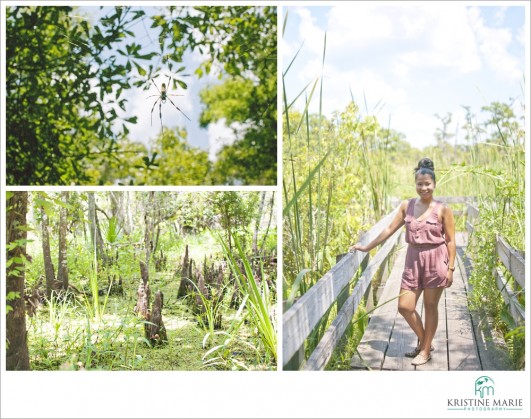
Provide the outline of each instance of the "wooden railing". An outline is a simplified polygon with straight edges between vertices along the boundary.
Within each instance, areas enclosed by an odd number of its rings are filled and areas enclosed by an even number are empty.
[[[467,207],[467,217],[465,223],[466,229],[469,235],[472,235],[474,229],[474,225],[477,221],[479,217],[479,209],[473,204],[468,204]]]
[[[509,246],[503,237],[497,235],[496,240],[496,252],[507,269],[511,274],[515,280],[515,287],[518,292],[523,292],[525,285],[525,259],[516,250]],[[509,307],[512,316],[517,325],[521,325],[525,324],[525,310],[519,302],[517,296],[516,290],[513,289],[499,268],[495,267],[494,274],[498,288],[501,292],[505,302]]]
[[[504,300],[508,307],[512,317],[517,325],[521,325],[525,324],[525,310],[518,300],[518,293],[524,292],[525,284],[525,260],[524,255],[509,245],[503,236],[496,235],[496,255],[514,279],[514,289],[503,273],[500,267],[495,266],[493,270],[493,276]],[[472,205],[468,205],[467,212],[468,213],[466,227],[469,234],[472,235],[474,230],[474,226],[480,219],[480,213],[478,208]]]
[[[372,283],[376,273],[388,263],[402,230],[399,230],[382,245],[375,256],[369,260],[369,255],[362,252],[348,253],[309,290],[291,307],[283,314],[283,369],[288,370],[323,370],[330,359],[334,350],[362,301],[366,302],[367,310],[372,308]],[[306,362],[304,354],[304,343],[309,336],[320,323],[323,317],[337,301],[337,315],[325,332]],[[360,242],[365,245],[374,239],[390,223],[397,212],[399,201],[394,201],[393,205],[396,209],[384,217],[376,224],[361,238]],[[467,203],[467,197],[437,197],[438,200],[449,203]],[[349,289],[350,284],[356,273],[361,266],[362,272],[351,293],[346,298],[342,298]]]
[[[393,247],[399,232],[389,238],[374,258],[368,264],[355,286],[351,294],[338,309],[338,315],[320,341],[308,360],[304,363],[304,342],[348,285],[356,272],[367,256],[367,253],[357,252],[347,254],[290,308],[283,314],[283,353],[284,369],[323,370],[330,358],[334,348],[343,334],[359,304],[366,293],[375,272],[381,265]],[[368,232],[359,240],[363,244],[367,244],[371,241],[391,222],[397,211],[396,209],[383,218]]]

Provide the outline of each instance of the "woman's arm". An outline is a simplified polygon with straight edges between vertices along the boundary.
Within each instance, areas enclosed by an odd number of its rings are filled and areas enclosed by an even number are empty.
[[[453,272],[450,268],[455,268],[456,247],[455,236],[455,223],[454,219],[453,212],[448,206],[444,206],[442,214],[442,219],[445,235],[449,258],[449,268],[447,276],[447,287],[451,286],[453,282]]]
[[[383,242],[393,234],[401,227],[405,224],[405,218],[408,202],[406,199],[401,204],[398,211],[393,220],[377,237],[364,247],[360,244],[356,244],[350,247],[349,250],[350,251],[358,250],[364,252],[369,252],[369,251]]]

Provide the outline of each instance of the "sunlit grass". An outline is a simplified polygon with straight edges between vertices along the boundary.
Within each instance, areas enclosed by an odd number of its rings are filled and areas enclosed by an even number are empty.
[[[81,369],[122,370],[269,370],[276,369],[275,358],[266,350],[250,314],[251,307],[245,297],[243,306],[232,308],[230,302],[234,285],[226,282],[222,288],[224,298],[212,313],[210,320],[203,325],[212,325],[218,309],[222,317],[221,329],[204,331],[193,309],[195,302],[177,297],[180,283],[180,266],[184,251],[184,245],[166,249],[168,259],[166,269],[157,273],[152,263],[150,270],[150,286],[153,292],[160,289],[164,294],[163,320],[168,336],[168,342],[164,345],[151,346],[144,334],[144,321],[136,316],[132,309],[136,302],[139,277],[137,262],[133,259],[121,256],[121,265],[118,274],[123,277],[123,295],[111,295],[108,291],[107,270],[101,268],[97,277],[93,274],[92,253],[78,253],[71,274],[84,277],[84,281],[75,281],[82,293],[52,298],[39,308],[36,315],[28,319],[28,343],[32,368],[38,370]],[[191,235],[187,241],[195,262],[201,265],[206,255],[213,255],[214,260],[222,260],[223,248],[209,231],[198,236]],[[30,275],[37,275],[39,270],[34,268]],[[105,293],[97,298],[98,290]],[[33,285],[38,278],[30,278]],[[206,299],[206,303],[212,305],[210,300]],[[220,351],[210,351],[217,347]],[[34,262],[39,263],[38,256]]]
[[[231,330],[231,324],[239,315],[228,313],[225,317],[224,328],[234,333],[233,344],[229,346],[229,352],[226,362],[217,364],[204,362],[209,359],[203,346],[205,334],[183,304],[172,311],[171,315],[163,315],[168,337],[167,345],[151,347],[144,337],[143,321],[139,319],[124,306],[120,312],[103,315],[99,322],[86,317],[85,306],[70,302],[56,303],[50,308],[46,306],[42,307],[36,316],[28,319],[28,342],[32,369],[39,370],[72,369],[131,370],[224,370],[228,369],[261,370],[273,369],[272,364],[263,356],[263,352],[252,348],[258,347],[250,327],[242,321],[237,330]],[[218,344],[227,338],[213,340]]]

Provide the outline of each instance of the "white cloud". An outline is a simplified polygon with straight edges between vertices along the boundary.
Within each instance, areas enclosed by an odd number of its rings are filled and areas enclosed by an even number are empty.
[[[388,5],[384,7],[377,3],[356,3],[331,7],[326,27],[327,39],[327,54],[356,55],[359,50],[372,50],[373,55],[378,55],[378,49],[385,48],[385,43],[396,46],[396,56],[401,64],[400,71],[404,74],[408,73],[407,67],[436,67],[451,68],[462,73],[470,72],[479,69],[480,62],[473,32],[468,22],[467,8],[462,4],[424,4]],[[304,8],[296,8],[296,13],[300,17],[299,36],[305,40],[305,47],[321,58],[323,50],[324,30],[318,27],[310,9]]]
[[[497,9],[495,14],[494,17],[494,22],[496,26],[500,26],[504,24],[506,13],[508,9],[508,7],[506,6],[502,6]]]
[[[525,47],[528,37],[525,32],[525,26],[523,26],[519,28],[516,35],[516,39],[520,45]]]
[[[315,24],[315,19],[313,18],[310,10],[306,8],[296,7],[293,11],[300,17],[299,32],[299,38],[304,41],[305,48],[317,55],[322,56],[324,41],[324,34],[326,33]]]
[[[390,65],[390,70],[397,78],[405,80],[409,78],[410,72],[410,66],[406,64],[406,63],[399,60],[395,60],[397,61]]]
[[[436,117],[419,111],[413,110],[408,104],[400,107],[397,107],[395,111],[391,113],[391,128],[406,135],[406,139],[412,146],[420,149],[426,146],[435,144],[434,134],[437,128],[440,124]],[[387,126],[387,116],[383,115],[379,122],[384,126]]]
[[[211,123],[208,127],[209,151],[209,160],[216,161],[217,157],[217,154],[224,146],[233,144],[236,140],[242,136],[247,128],[244,124],[237,123],[233,123],[229,126],[226,125],[226,119],[223,118],[214,123]]]
[[[330,48],[360,47],[372,42],[388,39],[396,35],[396,23],[394,17],[378,4],[368,3],[355,3],[342,6],[333,7],[329,15],[328,25],[329,37],[327,36]]]
[[[323,72],[324,76],[323,87],[323,113],[329,115],[335,111],[343,111],[352,98],[351,91],[358,106],[363,106],[364,96],[373,105],[380,100],[384,101],[386,105],[397,106],[406,102],[408,98],[407,92],[403,87],[393,85],[384,77],[377,72],[367,68],[343,70],[325,61]],[[306,91],[309,96],[315,80],[320,77],[322,61],[317,58],[306,62],[304,66],[299,72],[297,77],[305,84],[312,82]],[[310,112],[318,112],[320,81],[318,81],[310,107]],[[303,110],[305,101],[302,95],[298,102],[298,107]],[[369,113],[372,107],[369,106]]]
[[[321,76],[324,32],[327,32],[327,48],[323,72],[324,80],[322,104],[324,114],[329,116],[335,111],[343,111],[353,96],[361,111],[365,115],[364,95],[367,101],[369,115],[376,112],[381,125],[386,127],[391,113],[391,127],[405,134],[408,141],[418,148],[435,143],[434,134],[441,123],[433,114],[450,112],[454,113],[453,130],[464,121],[462,104],[470,105],[478,113],[487,99],[475,94],[478,89],[485,92],[494,100],[504,101],[512,94],[514,82],[509,78],[521,77],[522,59],[510,54],[509,47],[521,50],[526,41],[523,29],[514,29],[514,36],[508,28],[488,27],[481,17],[480,9],[458,3],[413,2],[404,4],[392,3],[353,3],[326,8],[310,7],[288,8],[291,15],[294,10],[300,19],[295,28],[287,28],[285,40],[290,46],[289,61],[304,39],[304,46],[286,79],[288,101],[296,96],[304,86]],[[316,113],[319,107],[319,83],[317,85],[309,112]],[[498,20],[505,19],[507,26],[511,23],[503,11],[498,13]],[[300,110],[304,109],[304,96],[294,106]],[[504,79],[494,79],[492,72],[505,75]],[[380,99],[383,103],[374,108]]]
[[[479,50],[482,58],[489,68],[501,77],[511,80],[517,80],[522,78],[523,70],[520,66],[517,58],[510,54],[508,50],[512,42],[512,32],[507,28],[493,28],[486,25],[482,17],[478,8],[470,8],[469,13],[469,20],[475,32]]]
[[[281,46],[281,52],[283,59],[282,57],[285,68],[293,58],[293,57],[296,52],[296,50],[294,46],[290,43],[285,40],[283,40]]]
[[[402,63],[413,67],[436,68],[447,68],[462,73],[468,73],[479,69],[481,65],[472,29],[468,23],[466,7],[458,4],[408,6],[398,10],[398,18],[404,26],[400,28],[405,35],[406,40],[411,41],[406,52],[402,53],[399,58]]]

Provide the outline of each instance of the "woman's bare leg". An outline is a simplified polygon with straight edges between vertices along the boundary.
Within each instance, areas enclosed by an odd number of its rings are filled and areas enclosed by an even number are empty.
[[[400,291],[400,296],[398,302],[398,310],[407,322],[416,335],[417,335],[420,347],[422,347],[425,339],[425,332],[421,317],[416,310],[416,306],[419,298],[422,292],[422,289],[416,290],[407,290],[402,288]]]
[[[424,328],[424,339],[421,341],[420,352],[424,357],[428,357],[430,353],[433,338],[434,338],[438,325],[438,304],[444,289],[443,287],[439,288],[430,288],[424,289],[424,299],[423,301],[425,313]]]

